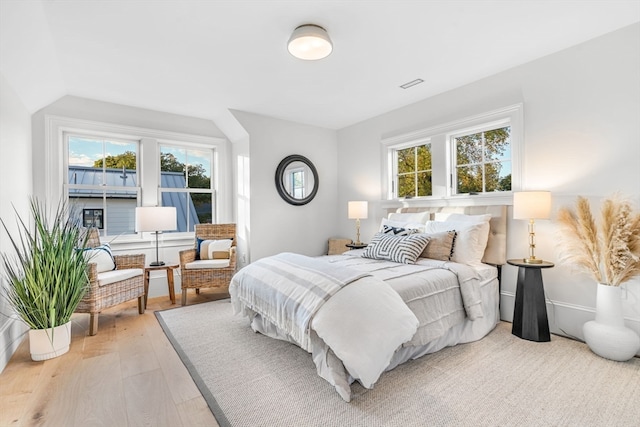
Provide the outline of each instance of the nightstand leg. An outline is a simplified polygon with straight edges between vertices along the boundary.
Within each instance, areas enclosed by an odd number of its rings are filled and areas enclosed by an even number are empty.
[[[546,342],[550,341],[550,335],[541,270],[537,268],[533,268],[519,267],[517,284],[512,333],[521,338],[533,341],[542,342]]]

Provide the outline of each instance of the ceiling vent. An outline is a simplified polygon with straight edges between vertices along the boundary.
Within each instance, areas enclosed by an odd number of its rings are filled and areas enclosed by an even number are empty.
[[[400,86],[401,88],[406,89],[407,89],[414,86],[424,82],[424,80],[419,78],[412,81],[406,83]]]

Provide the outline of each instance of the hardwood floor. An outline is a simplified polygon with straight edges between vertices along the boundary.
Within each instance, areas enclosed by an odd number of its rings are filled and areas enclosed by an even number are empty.
[[[218,426],[204,399],[158,323],[153,312],[180,306],[171,304],[168,296],[149,299],[146,313],[138,315],[136,299],[100,313],[98,335],[88,337],[89,317],[86,313],[73,315],[71,348],[65,355],[42,362],[31,362],[27,337],[22,343],[0,376],[0,426],[53,426],[57,427],[88,426]],[[189,305],[228,297],[228,294],[205,289],[198,295],[191,291],[188,300]]]

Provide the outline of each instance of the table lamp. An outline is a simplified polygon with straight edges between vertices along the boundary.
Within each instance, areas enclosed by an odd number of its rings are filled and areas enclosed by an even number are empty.
[[[150,266],[161,266],[165,264],[163,261],[159,261],[158,250],[158,234],[163,231],[177,230],[177,212],[175,207],[136,207],[135,214],[135,232],[154,232],[156,239],[156,261],[151,263]]]
[[[523,262],[531,264],[540,264],[543,260],[535,258],[535,242],[534,219],[549,219],[551,208],[551,193],[548,191],[526,191],[524,192],[515,192],[513,202],[513,219],[525,219],[529,220],[529,257],[524,259]]]
[[[356,221],[357,238],[355,244],[360,245],[360,219],[367,219],[368,215],[368,201],[348,201],[348,219],[355,219]]]

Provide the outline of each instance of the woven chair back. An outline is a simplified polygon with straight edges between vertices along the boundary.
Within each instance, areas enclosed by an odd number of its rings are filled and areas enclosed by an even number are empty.
[[[195,224],[195,235],[196,239],[211,240],[232,239],[232,246],[236,246],[236,224]]]

